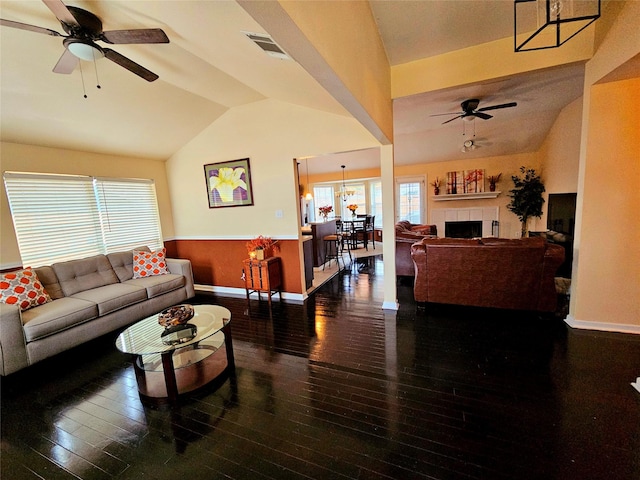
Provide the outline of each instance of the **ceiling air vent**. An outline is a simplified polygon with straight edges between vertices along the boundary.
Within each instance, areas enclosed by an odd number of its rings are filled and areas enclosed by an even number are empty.
[[[246,36],[265,52],[269,55],[276,58],[283,59],[291,59],[276,43],[270,36],[266,34],[262,34],[247,32],[243,32]]]

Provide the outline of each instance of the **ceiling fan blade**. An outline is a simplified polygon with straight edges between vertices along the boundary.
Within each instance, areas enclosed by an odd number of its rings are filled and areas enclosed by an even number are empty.
[[[480,118],[486,120],[493,118],[492,115],[490,115],[483,113],[479,111],[475,111],[472,115]]]
[[[79,62],[79,59],[67,49],[65,48],[64,52],[53,69],[54,73],[64,74],[68,74],[72,73]]]
[[[162,29],[155,28],[153,29],[115,30],[103,32],[101,39],[102,40],[110,44],[146,44],[169,43],[169,39]]]
[[[106,48],[103,49],[106,58],[121,66],[144,79],[150,82],[154,81],[159,78],[158,75],[152,72],[126,57],[113,50]]]
[[[461,114],[451,119],[444,122],[443,121],[443,125],[451,122],[459,118],[461,118],[465,116],[465,114]]]
[[[437,116],[454,115],[462,115],[466,112],[450,112],[452,113],[448,113],[432,114],[428,116]]]
[[[498,109],[514,107],[517,106],[517,102],[512,102],[508,103],[497,105],[486,107],[481,108],[475,111],[476,113],[485,111]]]
[[[79,23],[71,13],[65,4],[60,0],[42,0],[45,4],[53,13],[58,19],[68,25],[80,27]]]
[[[4,19],[0,19],[0,25],[34,32],[48,35],[53,36],[64,36],[59,33],[53,30],[46,28],[22,23]]]

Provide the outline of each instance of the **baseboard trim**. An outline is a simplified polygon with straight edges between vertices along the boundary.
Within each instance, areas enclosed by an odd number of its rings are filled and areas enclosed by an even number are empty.
[[[572,315],[568,315],[564,320],[571,328],[589,330],[594,330],[610,332],[635,334],[640,336],[640,326],[636,325],[611,323],[586,321],[579,320],[575,319]]]
[[[397,301],[393,302],[391,302],[385,301],[384,303],[383,301],[382,308],[384,310],[392,310],[397,311],[399,308],[399,304]]]
[[[194,287],[196,291],[221,294],[222,295],[236,297],[246,297],[246,292],[244,288],[227,287],[207,285],[195,284]],[[281,296],[276,294],[272,296],[272,301],[286,300],[295,303],[303,303],[306,294],[302,294],[282,292]],[[267,298],[266,292],[262,296],[263,300]],[[252,295],[252,299],[257,297],[256,295]]]

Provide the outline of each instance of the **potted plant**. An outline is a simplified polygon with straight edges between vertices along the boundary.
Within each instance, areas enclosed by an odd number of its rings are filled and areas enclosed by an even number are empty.
[[[440,177],[436,177],[435,181],[431,182],[431,186],[435,187],[434,188],[434,195],[439,195],[440,189],[439,189],[441,182],[442,181],[438,178]]]
[[[356,211],[358,207],[358,205],[354,204],[350,204],[346,206],[347,209],[351,211],[352,216],[355,217],[356,215]]]
[[[517,216],[521,222],[522,226],[522,237],[528,237],[528,222],[531,217],[541,217],[544,200],[542,195],[545,191],[544,185],[539,175],[537,175],[534,169],[522,166],[520,169],[522,176],[515,175],[511,177],[515,187],[510,191],[511,202],[506,207]]]
[[[498,183],[500,179],[502,174],[500,173],[496,175],[492,175],[488,177],[489,184],[489,188],[491,192],[494,192],[496,188],[496,184]]]
[[[330,205],[325,205],[327,206],[319,207],[319,211],[320,213],[323,217],[324,221],[327,221],[327,218],[330,212],[331,213],[333,211],[333,207]]]
[[[272,256],[274,252],[279,252],[279,247],[276,241],[271,238],[260,235],[246,243],[246,247],[247,247],[250,258],[254,258],[260,260]]]

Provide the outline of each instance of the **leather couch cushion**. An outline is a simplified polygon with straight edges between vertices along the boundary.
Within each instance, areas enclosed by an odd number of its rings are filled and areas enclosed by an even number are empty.
[[[64,295],[68,297],[80,292],[111,284],[118,283],[118,278],[109,261],[105,255],[98,255],[87,258],[58,263],[52,265],[61,286]]]
[[[543,237],[529,237],[525,238],[515,239],[497,238],[490,237],[486,238],[482,238],[480,241],[483,245],[492,246],[523,247],[537,247],[544,248],[547,242]]]
[[[85,300],[72,298],[62,298],[55,301],[44,304],[35,309],[31,309],[22,313],[22,319],[24,326],[25,339],[29,342],[42,338],[98,317],[98,308],[96,304]]]
[[[117,283],[103,286],[80,292],[72,296],[72,298],[77,298],[95,303],[98,307],[100,317],[112,312],[147,299],[147,294],[144,288],[134,285]]]

